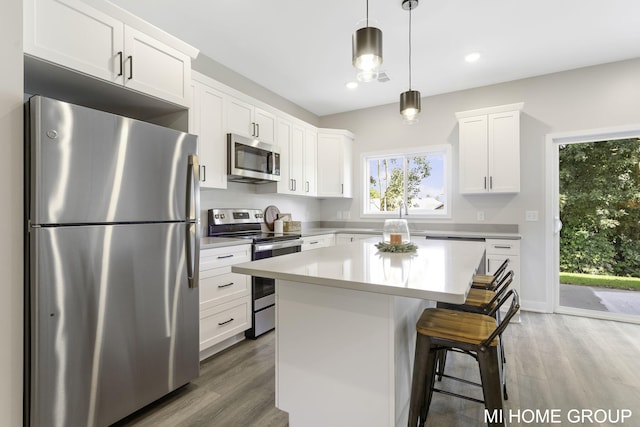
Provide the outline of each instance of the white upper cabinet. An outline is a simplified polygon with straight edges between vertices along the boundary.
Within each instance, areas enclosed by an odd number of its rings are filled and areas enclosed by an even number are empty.
[[[523,103],[502,106],[456,113],[459,123],[459,186],[461,194],[502,193],[516,193],[520,191],[520,111],[523,107]]]
[[[233,133],[252,138],[256,138],[263,142],[270,143],[275,143],[276,125],[276,116],[268,111],[259,108],[248,102],[229,96],[227,102],[228,119],[227,126],[228,133]]]
[[[319,129],[317,143],[317,197],[341,197],[348,198],[352,197],[352,151],[353,135],[349,131],[333,129]]]
[[[210,79],[194,71],[192,85],[193,90],[192,101],[192,106],[189,112],[189,132],[198,136],[198,150],[200,166],[200,188],[227,188],[227,150],[226,135],[224,129],[224,95],[212,86]]]
[[[93,0],[90,6],[81,0],[24,0],[24,52],[28,55],[116,84],[183,106],[190,106],[191,57],[198,51],[179,41],[173,42],[177,46],[184,47],[184,52],[166,44],[125,22],[124,17],[135,23],[143,22],[141,26],[152,29],[160,35],[160,31],[107,2]],[[109,12],[117,12],[117,17]],[[161,33],[173,40],[168,34]]]
[[[256,190],[261,193],[276,192],[282,194],[316,196],[316,162],[317,128],[288,120],[282,117],[277,117],[277,145],[280,149],[281,179],[276,185],[271,184],[259,185]]]

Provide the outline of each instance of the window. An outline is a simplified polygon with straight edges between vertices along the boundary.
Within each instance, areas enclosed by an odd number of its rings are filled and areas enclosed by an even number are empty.
[[[365,154],[363,158],[364,176],[365,182],[363,186],[365,190],[363,212],[364,216],[396,216],[402,206],[402,212],[421,217],[450,217],[449,204],[449,146],[435,146],[413,152],[409,151],[390,153]]]

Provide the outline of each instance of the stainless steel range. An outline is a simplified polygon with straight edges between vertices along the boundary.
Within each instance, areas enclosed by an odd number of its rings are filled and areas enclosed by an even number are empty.
[[[208,235],[212,237],[227,237],[243,239],[249,239],[252,243],[252,260],[256,260],[300,252],[302,241],[300,234],[266,232],[261,230],[264,214],[260,209],[210,209],[208,213]],[[252,328],[245,332],[246,337],[253,339],[275,328],[275,280],[261,277],[253,277],[252,278]]]

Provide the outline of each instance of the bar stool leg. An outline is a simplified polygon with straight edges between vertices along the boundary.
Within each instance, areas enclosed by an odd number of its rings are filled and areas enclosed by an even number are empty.
[[[410,401],[410,408],[408,422],[408,427],[415,427],[418,425],[419,417],[423,405],[425,390],[425,382],[427,374],[427,357],[429,353],[429,340],[421,334],[417,333],[415,354],[413,371],[412,386]]]
[[[502,382],[500,352],[497,346],[492,346],[477,352],[485,404],[485,408],[492,417],[489,419],[496,420],[489,423],[489,427],[506,427],[503,411],[504,406],[503,401],[503,386]],[[496,411],[499,411],[497,417],[493,416]]]
[[[425,335],[425,340],[427,343],[429,351],[427,356],[426,367],[426,375],[424,400],[422,406],[420,414],[420,421],[419,426],[423,427],[426,421],[432,399],[436,376],[436,363],[438,354],[443,351],[444,351],[446,355],[446,350],[437,350],[434,348],[430,338]]]

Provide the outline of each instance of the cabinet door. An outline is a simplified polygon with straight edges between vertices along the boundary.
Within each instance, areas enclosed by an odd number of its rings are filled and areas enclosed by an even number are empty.
[[[316,181],[317,167],[317,131],[314,129],[305,129],[304,150],[304,165],[303,169],[304,175],[304,194],[310,196],[315,196],[317,193]]]
[[[303,170],[304,166],[304,153],[305,133],[305,129],[298,125],[293,125],[292,131],[292,135],[289,152],[289,161],[290,179],[292,179],[293,187],[293,194],[305,194],[305,190]]]
[[[198,153],[199,151],[201,188],[227,188],[227,163],[226,158],[227,154],[226,139],[224,132],[223,109],[224,97],[220,92],[206,85],[195,82],[196,86],[194,103],[194,124],[197,124],[197,129],[194,128],[194,132],[198,137]]]
[[[520,191],[520,176],[519,111],[509,111],[509,112],[490,114],[488,117],[488,159],[489,181],[489,191],[494,192],[511,193]]]
[[[281,171],[280,180],[276,183],[277,193],[284,194],[290,194],[293,190],[293,185],[290,178],[289,163],[289,158],[290,156],[289,149],[292,131],[292,124],[288,121],[281,119],[277,119],[277,135],[276,144],[280,151],[280,167]]]
[[[486,192],[488,188],[487,163],[488,148],[487,133],[487,115],[472,117],[461,119],[459,123],[459,191],[464,194],[475,193],[482,193]]]
[[[254,121],[256,128],[256,136],[260,141],[268,143],[275,143],[276,116],[271,113],[260,109],[255,107]]]
[[[232,97],[228,97],[226,107],[227,105],[227,129],[228,133],[234,133],[251,138],[253,138],[255,133],[255,125],[253,122],[253,105]]]
[[[323,197],[342,197],[343,193],[343,182],[342,178],[343,172],[343,155],[342,136],[337,134],[323,134],[319,132],[318,136],[317,155],[317,172],[318,196]]]
[[[341,172],[341,177],[342,181],[341,188],[341,193],[342,197],[349,198],[353,197],[353,192],[352,188],[353,184],[352,171],[352,147],[353,141],[351,137],[343,136],[342,138],[341,163],[342,167]]]
[[[127,87],[177,104],[186,106],[190,106],[189,87],[191,80],[191,69],[190,58],[184,54],[131,27],[125,26],[124,31],[125,38],[124,83]]]
[[[50,61],[104,80],[122,84],[121,55],[123,55],[123,41],[124,25],[119,21],[92,8],[80,0],[25,0],[24,5],[24,53]]]

